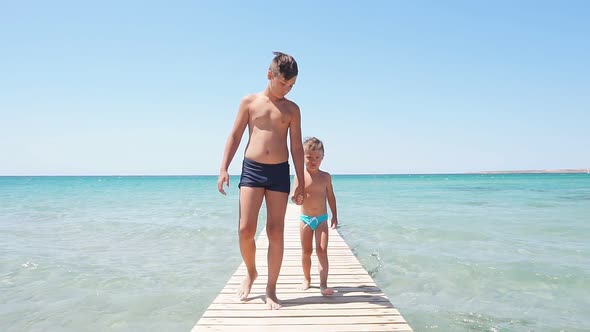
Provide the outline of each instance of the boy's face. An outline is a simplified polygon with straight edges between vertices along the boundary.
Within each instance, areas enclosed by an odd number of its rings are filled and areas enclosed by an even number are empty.
[[[278,98],[284,98],[290,91],[296,82],[297,76],[294,77],[289,80],[285,80],[282,74],[275,76],[273,76],[272,71],[268,70],[268,76],[269,82],[272,94]]]
[[[321,164],[324,157],[324,153],[320,150],[316,150],[318,151],[306,151],[305,154],[305,165],[308,170],[313,171],[317,171],[319,168]]]

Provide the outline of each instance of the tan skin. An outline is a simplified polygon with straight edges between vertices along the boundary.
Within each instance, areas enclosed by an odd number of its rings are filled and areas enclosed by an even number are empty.
[[[305,151],[305,170],[304,174],[305,192],[304,202],[302,202],[301,213],[310,216],[319,216],[327,213],[326,201],[332,213],[331,228],[336,229],[338,222],[336,202],[330,174],[319,169],[324,156],[322,151]],[[305,290],[311,287],[311,256],[313,249],[313,239],[315,234],[316,248],[316,252],[318,259],[318,267],[320,278],[320,290],[323,295],[328,296],[333,295],[334,291],[327,286],[327,282],[329,266],[327,253],[328,245],[328,227],[327,222],[322,222],[314,231],[304,223],[300,222],[300,235],[302,250],[302,264],[304,279],[301,288]],[[295,184],[297,184],[299,178],[295,178]]]
[[[287,135],[289,135],[291,155],[293,160],[296,176],[303,176],[303,150],[301,136],[301,122],[299,106],[284,97],[295,84],[296,77],[286,81],[281,75],[274,76],[269,69],[267,76],[269,82],[265,90],[259,93],[246,96],[241,101],[233,127],[226,143],[218,181],[218,190],[225,196],[224,185],[229,188],[229,178],[228,169],[239,145],[246,127],[248,127],[249,138],[244,157],[260,163],[273,164],[288,162],[289,152],[287,145]],[[237,292],[241,300],[247,299],[254,281],[258,275],[255,263],[256,248],[255,239],[258,215],[263,200],[266,200],[267,214],[266,231],[269,241],[268,256],[268,280],[266,290],[266,303],[270,309],[278,309],[282,306],[276,294],[276,285],[282,263],[284,247],[284,221],[289,194],[260,188],[241,186],[239,198],[240,209],[239,226],[239,242],[241,254],[248,272]],[[292,200],[298,204],[303,202],[304,183],[294,185]]]

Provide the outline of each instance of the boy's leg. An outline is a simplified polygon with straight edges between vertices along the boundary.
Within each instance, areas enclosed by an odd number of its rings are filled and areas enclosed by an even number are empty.
[[[258,188],[241,186],[239,197],[239,244],[242,257],[247,269],[247,273],[238,291],[238,295],[241,300],[245,300],[248,296],[253,283],[257,276],[257,272],[255,262],[256,247],[255,238],[258,216],[264,195],[264,188]]]
[[[269,241],[268,256],[268,281],[266,291],[266,297],[267,303],[271,309],[276,309],[280,308],[280,302],[276,295],[276,285],[282,264],[284,245],[284,221],[288,199],[288,193],[268,190],[265,193],[265,197],[267,212],[267,219],[266,230]]]
[[[303,222],[300,221],[300,238],[302,250],[301,263],[302,261],[302,268],[304,276],[304,280],[302,284],[301,289],[306,290],[310,287],[311,281],[310,271],[311,269],[311,256],[313,249],[313,230]]]
[[[333,290],[327,286],[327,282],[329,266],[327,253],[328,245],[328,220],[319,224],[315,231],[316,245],[316,253],[318,257],[318,267],[320,278],[320,288],[322,295],[333,295]]]

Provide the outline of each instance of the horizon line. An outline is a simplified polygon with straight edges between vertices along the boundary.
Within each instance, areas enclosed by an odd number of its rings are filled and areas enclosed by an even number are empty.
[[[543,174],[590,173],[590,168],[566,168],[562,169],[540,169],[518,170],[491,170],[483,171],[461,172],[430,172],[408,173],[331,173],[331,175],[407,175],[440,175],[483,174],[481,175],[490,174]],[[218,174],[50,174],[31,174],[9,175],[0,174],[0,177],[182,177],[205,176],[218,176]],[[240,176],[238,174],[229,176]],[[290,174],[290,176],[294,176],[294,174]]]

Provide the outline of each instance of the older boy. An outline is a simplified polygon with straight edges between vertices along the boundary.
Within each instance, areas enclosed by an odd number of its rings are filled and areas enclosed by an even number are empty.
[[[225,195],[223,185],[229,186],[228,168],[239,145],[247,125],[249,130],[249,139],[245,152],[239,186],[239,242],[241,254],[248,271],[238,291],[238,295],[242,301],[247,299],[254,281],[258,275],[255,264],[257,219],[263,198],[266,202],[267,214],[266,230],[269,241],[268,256],[268,280],[266,290],[266,302],[270,309],[279,309],[281,304],[276,295],[276,285],[282,263],[284,246],[284,220],[290,189],[289,160],[289,151],[287,147],[287,133],[289,133],[291,153],[297,177],[303,178],[303,150],[301,136],[301,123],[299,107],[293,102],[285,98],[295,83],[298,73],[297,63],[292,56],[279,52],[274,52],[275,56],[272,61],[267,74],[268,83],[266,89],[262,92],[245,96],[240,103],[237,116],[224,150],[218,182],[218,190]],[[303,198],[304,183],[300,182],[295,188],[292,200],[297,204],[302,204]]]
[[[305,199],[301,208],[301,215],[300,234],[302,249],[302,264],[304,279],[302,286],[304,290],[310,288],[311,280],[311,257],[313,246],[312,242],[315,234],[316,250],[320,281],[320,290],[322,295],[327,296],[333,295],[334,291],[327,286],[328,272],[329,268],[327,251],[328,245],[328,218],[326,201],[332,213],[331,228],[335,229],[338,224],[336,202],[330,174],[319,169],[324,157],[324,147],[322,142],[314,136],[305,140],[304,145],[305,169],[304,178],[297,177],[294,184],[305,183]]]

